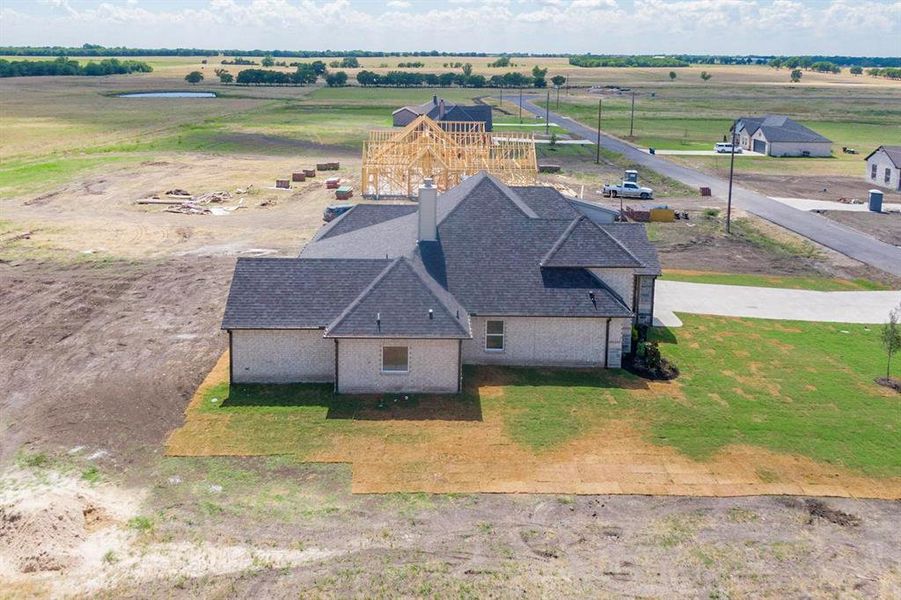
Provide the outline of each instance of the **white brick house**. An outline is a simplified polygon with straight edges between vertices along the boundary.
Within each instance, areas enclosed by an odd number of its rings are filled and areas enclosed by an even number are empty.
[[[831,157],[832,142],[820,134],[784,115],[767,115],[760,117],[743,117],[735,121],[732,128],[737,135],[739,145],[744,149],[775,157]]]
[[[596,224],[581,214],[574,204],[551,188],[510,188],[482,172],[439,197],[434,187],[421,188],[418,206],[361,204],[324,227],[296,259],[242,258],[237,263],[222,326],[230,335],[231,380],[235,383],[333,382],[338,393],[422,392],[453,393],[462,390],[462,364],[484,364],[618,368],[631,347],[632,325],[652,320],[654,279],[661,273],[655,251],[640,223]]]
[[[866,157],[866,174],[867,180],[870,184],[896,191],[901,191],[901,146],[880,146]]]

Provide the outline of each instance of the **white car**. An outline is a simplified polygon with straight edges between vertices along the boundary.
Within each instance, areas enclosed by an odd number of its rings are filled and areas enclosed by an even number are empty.
[[[623,181],[620,185],[615,185],[605,184],[602,190],[603,197],[615,197],[650,199],[653,197],[653,189],[639,186],[636,182]]]
[[[716,143],[714,148],[715,152],[720,153],[733,153],[733,145],[729,143]],[[738,154],[742,154],[742,148],[739,146],[735,146],[734,153]]]

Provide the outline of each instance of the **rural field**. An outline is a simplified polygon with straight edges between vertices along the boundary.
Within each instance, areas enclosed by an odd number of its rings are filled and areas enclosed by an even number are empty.
[[[568,596],[709,597],[894,597],[901,587],[898,565],[901,479],[897,393],[872,383],[885,369],[876,326],[787,322],[681,315],[684,327],[656,330],[661,349],[684,373],[673,383],[650,383],[626,372],[472,368],[465,393],[450,399],[337,398],[322,386],[228,386],[226,337],[219,329],[234,262],[238,256],[294,256],[322,225],[322,210],[335,199],[318,178],[278,191],[273,181],[320,162],[340,161],[338,175],[359,187],[362,143],[370,129],[391,126],[391,110],[439,95],[455,102],[485,101],[507,130],[544,134],[505,97],[492,90],[224,86],[211,73],[219,59],[147,57],[155,71],[137,76],[0,78],[0,379],[8,383],[0,407],[0,597],[140,597],[335,596],[398,597]],[[604,131],[627,137],[630,95],[610,88],[601,96],[588,91],[594,85],[636,89],[635,144],[663,149],[707,149],[720,140],[733,116],[769,111],[787,113],[835,140],[834,159],[738,158],[737,181],[770,194],[834,200],[866,190],[862,156],[880,144],[901,144],[901,84],[870,77],[805,73],[802,84],[790,85],[787,72],[758,66],[682,68],[671,82],[666,69],[580,69],[557,59],[513,59],[524,74],[537,64],[581,87],[561,90],[558,111],[591,125],[599,96],[604,101]],[[896,279],[753,216],[736,210],[733,236],[723,234],[725,202],[653,173],[640,173],[663,202],[691,218],[648,227],[668,279],[820,290],[900,289]],[[631,166],[623,157],[588,146],[541,144],[538,159],[563,167],[541,181],[619,209],[597,189]],[[179,189],[195,195],[222,192],[211,215],[176,214],[139,201]],[[209,99],[125,99],[120,92],[214,90]],[[472,62],[475,73],[493,74],[486,58],[411,58],[440,73],[445,62]],[[62,524],[53,531],[16,519],[21,508],[52,516]],[[722,157],[682,156],[673,159],[718,173],[725,167]],[[361,59],[361,67],[385,73],[406,58]],[[183,76],[201,67],[208,80],[191,87]],[[861,154],[841,155],[842,144]]]

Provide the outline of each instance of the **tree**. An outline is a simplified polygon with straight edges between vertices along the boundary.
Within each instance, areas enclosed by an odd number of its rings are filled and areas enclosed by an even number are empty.
[[[677,78],[677,74],[675,71],[671,71],[670,70],[669,75],[670,80],[674,80]]]
[[[466,77],[470,77],[472,75],[472,71],[473,67],[471,63],[467,63],[463,65],[462,69],[463,73]]]
[[[310,64],[312,68],[317,75],[318,76],[324,76],[327,70],[326,65],[323,61],[319,60],[314,61]]]
[[[228,72],[224,70],[220,70],[218,74],[221,83],[225,84],[232,83],[234,79],[233,75]]]
[[[556,75],[550,79],[555,87],[559,88],[563,86],[566,82],[566,77],[561,75]]]
[[[343,68],[359,68],[359,62],[357,58],[352,56],[349,56],[342,59],[339,65],[335,65]]]
[[[341,87],[345,86],[348,78],[347,74],[343,71],[339,71],[332,73],[328,73],[325,78],[327,86],[332,87]]]
[[[532,74],[535,79],[544,79],[548,70],[547,68],[542,69],[537,65],[535,65],[532,70]]]
[[[887,380],[891,378],[891,362],[894,353],[901,349],[901,326],[899,326],[899,320],[901,320],[901,303],[899,306],[891,310],[889,314],[889,320],[883,326],[881,332],[881,342],[888,356],[886,375]]]
[[[854,66],[850,67],[849,72],[853,75],[861,75],[863,72],[863,68],[860,66]]]
[[[803,74],[801,70],[799,69],[795,69],[791,71],[790,77],[792,82],[795,83],[799,82],[801,79]]]
[[[709,80],[712,76],[711,74],[706,71],[702,71],[700,74],[700,78],[705,82]]]
[[[267,55],[262,58],[261,62],[261,66],[266,67],[270,67],[274,66],[275,62],[271,55]]]
[[[203,74],[199,71],[193,71],[186,75],[184,79],[188,82],[195,85],[204,79]]]

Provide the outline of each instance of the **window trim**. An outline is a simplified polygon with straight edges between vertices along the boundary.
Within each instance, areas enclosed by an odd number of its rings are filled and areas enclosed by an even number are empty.
[[[410,349],[409,345],[381,345],[381,361],[380,370],[381,374],[392,375],[404,375],[409,373],[410,369]],[[388,348],[404,348],[406,351],[406,369],[385,369],[385,350]]]
[[[484,351],[494,353],[503,353],[506,349],[506,328],[505,321],[501,319],[486,319],[485,326],[485,334]],[[501,323],[502,333],[489,333],[488,328],[489,323]],[[500,338],[501,342],[501,348],[489,348],[488,343],[489,337],[494,338]]]
[[[871,166],[871,170],[870,179],[874,180],[874,181],[878,179],[878,164],[874,162]]]
[[[891,179],[891,168],[887,167],[886,166],[884,173],[884,183],[890,183]]]

